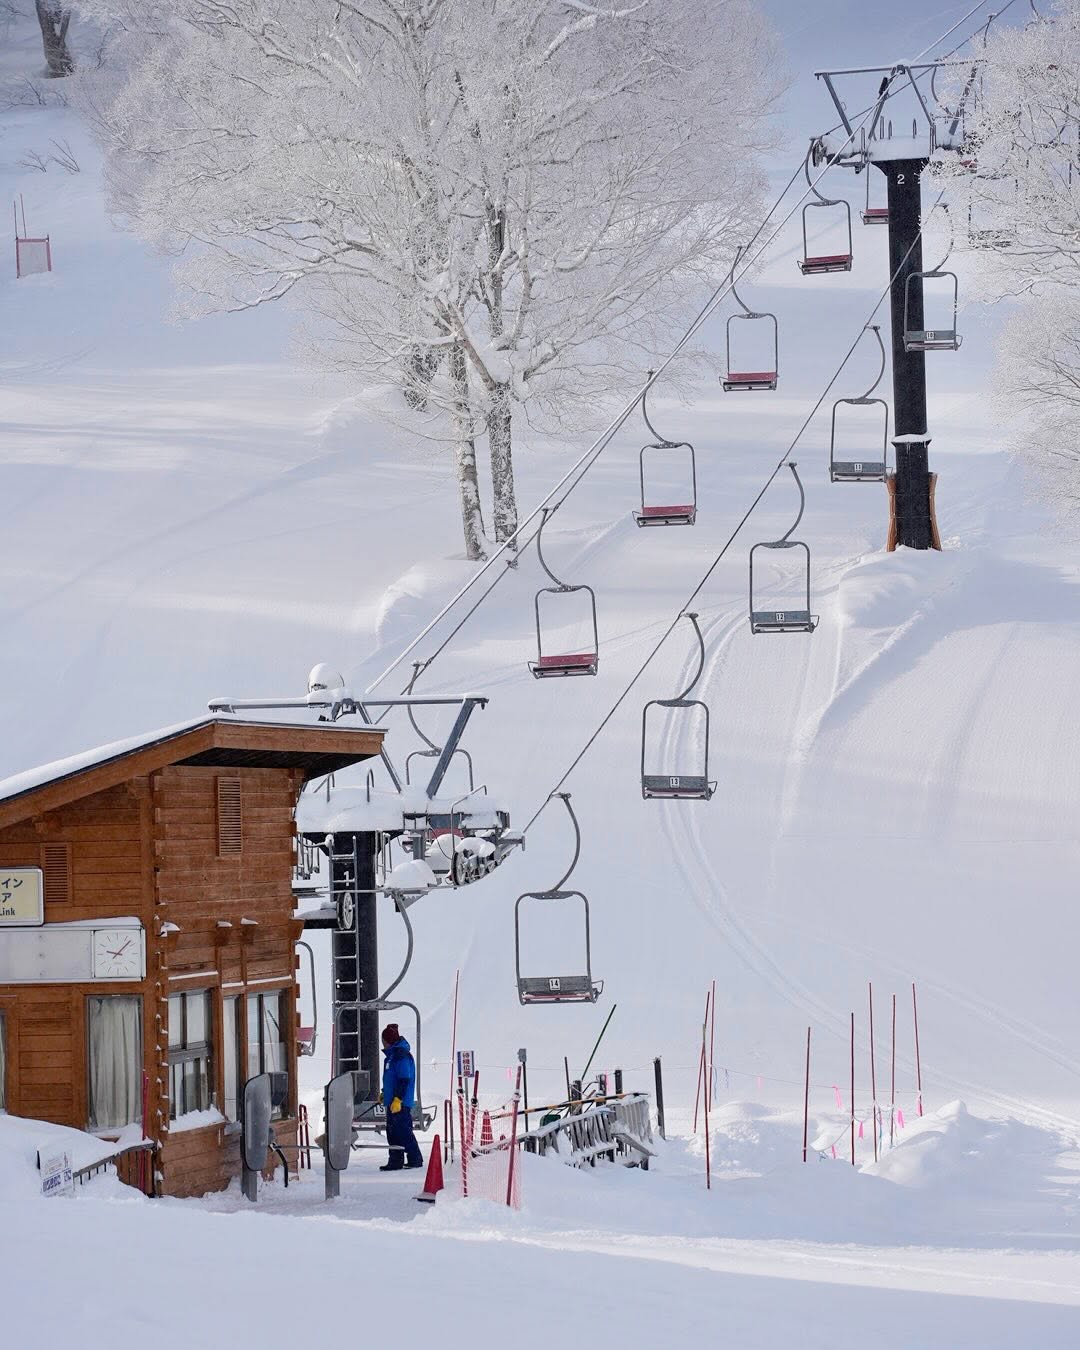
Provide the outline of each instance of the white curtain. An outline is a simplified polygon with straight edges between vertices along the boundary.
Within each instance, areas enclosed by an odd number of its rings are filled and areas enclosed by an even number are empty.
[[[139,1120],[141,1113],[142,1048],[141,1039],[141,998],[126,996],[109,996],[88,998],[89,1087],[89,1129],[96,1131],[116,1129]]]

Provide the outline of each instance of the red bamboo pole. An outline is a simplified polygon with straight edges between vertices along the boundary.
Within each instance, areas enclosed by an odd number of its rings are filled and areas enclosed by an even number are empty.
[[[803,1162],[807,1162],[808,1138],[808,1110],[810,1070],[811,1027],[808,1027],[806,1049],[806,1069],[804,1095],[804,1122],[803,1145]]]
[[[890,1149],[894,1144],[895,1112],[896,1108],[895,1103],[896,1041],[896,997],[895,992],[892,997],[891,1063],[890,1100],[890,1128],[889,1135]]]
[[[461,1167],[462,1193],[463,1197],[468,1195],[468,1152],[466,1140],[465,1090],[463,1076],[458,1075],[457,1097],[459,1120],[459,1132],[461,1144]]]
[[[916,1063],[917,1075],[917,1114],[920,1118],[923,1114],[923,1108],[921,1074],[921,1065],[916,994],[916,987],[913,981],[912,988]]]
[[[711,1167],[709,1121],[709,1095],[707,1091],[704,1096],[705,1159],[706,1163],[706,1178],[707,1190],[711,1190]],[[702,1034],[702,1069],[706,1067],[705,1025],[703,1025]]]
[[[456,1050],[456,1035],[458,1008],[460,969],[458,969],[455,974],[452,1025],[452,1043],[450,1060],[449,1083],[449,1094],[452,1099],[454,1088]]]
[[[511,1126],[506,1204],[509,1208],[513,1206],[513,1185],[517,1148],[516,1133],[521,1086],[522,1066],[519,1062],[517,1069],[513,1101],[513,1112]]]
[[[851,1163],[854,1168],[856,1164],[855,1150],[856,1146],[855,1104],[855,1015],[852,1011],[850,1018],[850,1065],[851,1069],[850,1092],[851,1118],[850,1132],[851,1136]]]
[[[699,1063],[699,1071],[695,1095],[693,1130],[696,1136],[697,1131],[698,1115],[702,1085],[706,1069],[703,1050],[702,1058]],[[707,1025],[709,1017],[710,997],[707,993],[703,1027]],[[704,1042],[704,1028],[703,1030],[703,1044]]]
[[[877,1107],[876,1098],[876,1078],[874,1048],[873,1002],[872,993],[872,982],[868,983],[869,997],[870,1054],[870,1060],[872,1087],[872,1130],[874,1157],[875,1164],[878,1160]]]
[[[710,1099],[715,1105],[715,1078],[714,1061],[715,1039],[715,1020],[716,982],[714,978],[711,985],[710,998],[710,1036],[709,1059],[709,1081]]]

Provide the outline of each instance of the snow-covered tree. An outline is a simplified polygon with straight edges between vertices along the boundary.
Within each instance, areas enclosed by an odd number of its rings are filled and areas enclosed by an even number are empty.
[[[959,240],[977,250],[976,286],[984,299],[1017,298],[1020,305],[1002,329],[997,383],[1004,412],[1016,414],[1016,449],[1036,467],[1056,502],[1080,505],[1080,304],[1080,0],[1064,0],[1057,10],[1022,27],[991,33],[974,69],[964,122],[971,149],[963,164],[943,164]]]
[[[514,408],[524,408],[531,421],[563,428],[595,406],[621,372],[644,362],[668,333],[692,288],[724,266],[758,213],[760,185],[757,161],[777,85],[775,50],[748,0],[631,0],[623,6],[568,0],[180,0],[167,6],[121,0],[84,0],[99,16],[123,19],[110,68],[86,84],[106,144],[113,201],[140,231],[182,255],[182,276],[198,306],[240,309],[290,297],[305,313],[305,329],[322,361],[399,389],[414,424],[428,432],[451,425],[468,555],[481,556],[485,542],[474,446],[486,430],[492,466],[495,538],[509,538],[517,524],[512,457]]]

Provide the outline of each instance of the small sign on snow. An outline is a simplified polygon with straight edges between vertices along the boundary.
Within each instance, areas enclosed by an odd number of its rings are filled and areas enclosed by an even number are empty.
[[[62,1153],[41,1157],[40,1162],[42,1195],[46,1196],[64,1194],[74,1194],[74,1185],[70,1155],[66,1151]]]
[[[470,1078],[474,1076],[475,1068],[475,1051],[469,1051],[459,1050],[457,1053],[457,1072],[459,1077]]]

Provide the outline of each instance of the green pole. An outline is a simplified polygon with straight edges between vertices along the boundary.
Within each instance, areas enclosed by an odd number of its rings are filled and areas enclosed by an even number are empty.
[[[584,1082],[597,1050],[618,1005],[614,1003],[611,1009],[591,1053],[587,1063],[582,1073],[581,1077]]]

